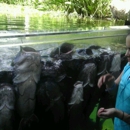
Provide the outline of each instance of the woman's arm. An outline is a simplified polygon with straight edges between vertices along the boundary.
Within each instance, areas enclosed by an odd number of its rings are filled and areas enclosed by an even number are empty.
[[[129,124],[130,124],[130,115],[122,111],[115,108],[103,109],[105,108],[100,108],[98,111],[97,115],[102,118],[106,118],[104,119],[116,117]]]
[[[100,77],[97,84],[99,88],[104,84],[105,84],[107,89],[110,89],[115,86],[118,86],[121,79],[122,73],[124,72],[122,72],[115,81],[115,77],[111,74],[109,74],[109,73],[104,75]]]
[[[121,73],[115,81],[115,84],[119,85],[120,79],[121,81],[121,77],[123,73],[122,71]]]

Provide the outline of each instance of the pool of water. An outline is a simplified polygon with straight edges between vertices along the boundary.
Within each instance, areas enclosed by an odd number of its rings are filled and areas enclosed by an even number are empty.
[[[109,31],[114,27],[116,26],[115,30],[120,28],[124,23],[123,21],[103,20],[99,20],[75,18],[67,18],[64,14],[62,15],[57,16],[52,14],[51,15],[45,14],[34,15],[27,13],[23,15],[11,15],[10,16],[8,12],[7,14],[0,14],[0,63],[1,65],[0,70],[8,70],[12,69],[10,65],[12,60],[18,52],[20,48],[20,46],[30,46],[36,49],[37,50],[43,50],[40,52],[42,56],[44,55],[48,55],[52,50],[53,49],[58,46],[62,43],[65,42],[69,42],[73,44],[75,44],[76,48],[83,48],[93,44],[103,46],[101,47],[111,48],[115,50],[123,50],[125,41],[125,35],[127,34],[128,30],[122,31],[124,30],[120,29],[120,31]],[[124,27],[126,29],[130,29],[125,27]]]
[[[84,18],[86,19],[78,18],[69,18],[64,15],[64,12],[62,15],[56,16],[52,14],[44,14],[40,15],[36,14],[32,15],[27,13],[23,15],[18,15],[0,14],[0,30],[13,31],[19,31],[30,32],[35,31],[40,32],[38,31],[47,32],[52,32],[63,31],[86,30],[100,30],[107,27],[112,26],[120,26],[124,25],[124,21],[115,21],[108,19],[110,20],[104,19],[96,19]]]

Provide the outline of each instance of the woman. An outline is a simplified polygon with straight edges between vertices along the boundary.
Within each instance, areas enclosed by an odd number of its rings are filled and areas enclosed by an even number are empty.
[[[126,46],[127,50],[125,55],[127,58],[128,62],[124,68],[122,72],[116,80],[115,79],[113,75],[109,74],[104,75],[99,78],[98,82],[98,86],[99,88],[104,84],[105,84],[107,89],[110,93],[115,90],[117,86],[118,88],[116,99],[116,103],[115,108],[108,108],[110,109],[100,108],[98,111],[98,116],[102,118],[113,118],[114,116],[114,130],[130,130],[130,34],[128,34],[126,38]]]

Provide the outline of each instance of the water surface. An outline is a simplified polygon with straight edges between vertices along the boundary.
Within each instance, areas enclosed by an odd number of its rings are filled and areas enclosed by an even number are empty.
[[[53,32],[58,31],[66,31],[83,30],[94,30],[101,29],[106,27],[120,25],[118,26],[124,25],[124,21],[117,21],[109,20],[103,19],[105,20],[99,19],[94,19],[84,18],[86,19],[78,18],[69,18],[64,15],[65,14],[58,16],[46,14],[40,15],[34,15],[26,14],[22,16],[17,16],[19,15],[14,16],[7,14],[0,14],[0,30],[17,31],[23,31],[27,32],[36,31],[48,32],[49,31]]]
[[[18,15],[0,14],[0,63],[1,65],[0,70],[10,70],[12,69],[11,64],[12,60],[20,50],[20,46],[24,46],[26,43],[26,46],[30,46],[36,49],[37,50],[43,50],[39,52],[43,55],[48,55],[54,48],[59,46],[59,44],[67,41],[76,45],[76,47],[80,48],[84,48],[92,44],[99,45],[103,47],[109,48],[113,48],[114,50],[118,50],[124,48],[124,41],[122,42],[120,38],[117,39],[112,41],[111,37],[103,39],[102,38],[86,39],[88,37],[95,37],[99,35],[99,33],[93,33],[93,31],[98,30],[105,30],[105,28],[109,28],[111,26],[121,26],[125,23],[122,21],[117,21],[117,22],[110,20],[112,21],[106,20],[98,20],[75,18],[68,18],[63,14],[64,15],[55,16],[53,14],[49,15],[48,14],[40,15],[31,15],[27,13],[28,14],[22,15]],[[82,34],[79,33],[78,35],[74,34],[70,35],[72,34],[57,36],[54,34],[58,32],[71,32],[73,31],[88,31],[88,33]],[[37,35],[35,36],[31,36],[31,37],[26,34],[30,34],[33,33]],[[41,33],[47,34],[45,35],[37,36]],[[22,33],[22,37],[18,37],[14,35],[21,35]],[[54,33],[48,37],[49,32],[50,33]],[[105,34],[103,34],[99,36],[103,36]],[[7,35],[8,37],[3,37]]]

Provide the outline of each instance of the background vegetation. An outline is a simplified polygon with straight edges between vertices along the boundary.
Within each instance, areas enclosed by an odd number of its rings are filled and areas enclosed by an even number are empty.
[[[49,10],[58,11],[62,11],[66,13],[68,15],[75,12],[79,15],[83,17],[93,17],[100,18],[110,16],[111,14],[110,10],[109,5],[111,1],[112,0],[0,0],[0,3],[12,4],[17,5],[28,6],[32,7],[41,11],[51,11]]]

